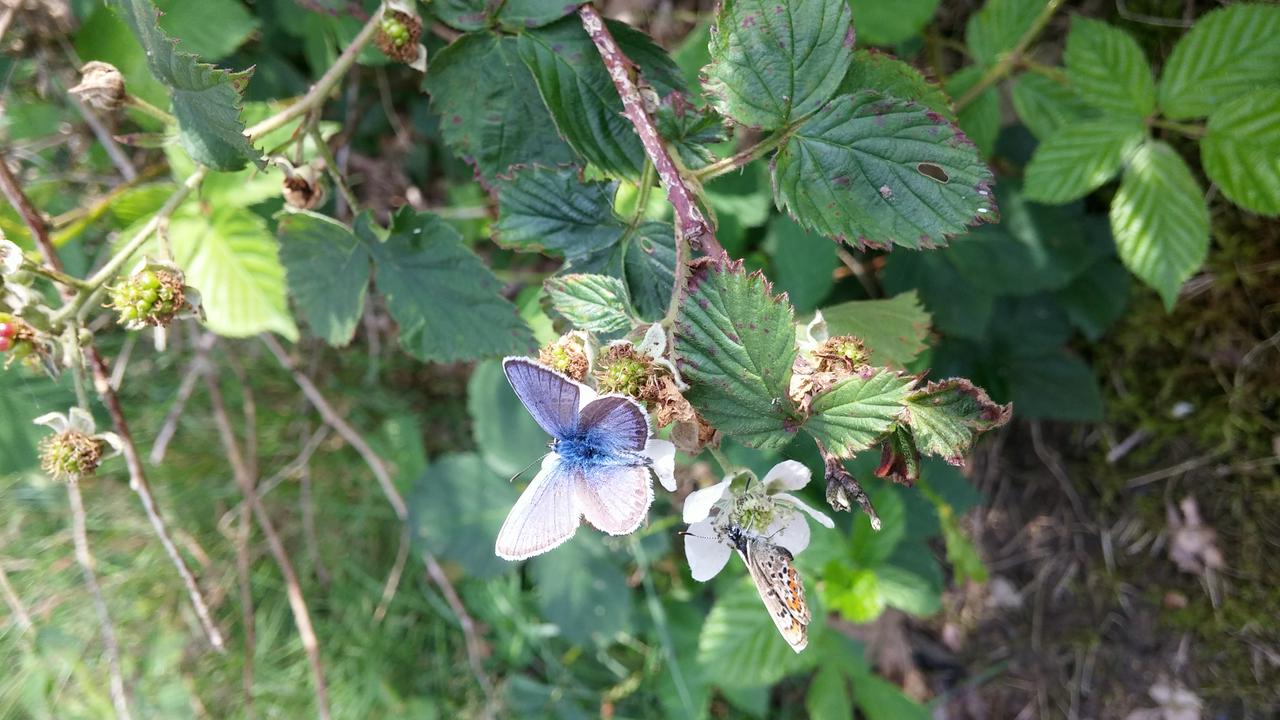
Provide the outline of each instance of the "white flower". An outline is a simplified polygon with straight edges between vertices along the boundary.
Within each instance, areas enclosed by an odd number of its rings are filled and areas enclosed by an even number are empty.
[[[796,324],[796,338],[799,349],[803,352],[811,352],[829,339],[829,330],[826,322],[820,310],[818,310],[810,322],[803,326]]]
[[[640,354],[648,356],[654,364],[664,368],[670,373],[678,389],[682,391],[688,390],[688,386],[683,380],[679,371],[673,363],[665,357],[668,344],[668,337],[660,323],[654,323],[649,327],[640,343],[634,346],[636,351]]]
[[[670,492],[674,492],[676,488],[676,483],[674,475],[676,449],[673,443],[658,438],[650,437],[647,441],[642,454],[650,460],[650,466],[663,488]],[[580,411],[600,396],[592,388],[580,383],[575,383],[579,391],[579,407]]]
[[[32,423],[48,427],[58,434],[70,432],[77,433],[101,440],[111,447],[113,451],[112,455],[121,452],[123,447],[120,437],[114,432],[97,433],[95,423],[90,413],[80,407],[73,407],[66,414],[54,412],[43,415],[34,419]]]
[[[774,466],[760,483],[753,483],[750,474],[743,483],[741,474],[731,475],[713,486],[693,492],[686,498],[683,511],[683,520],[690,524],[685,542],[686,557],[695,580],[707,581],[724,568],[733,548],[727,538],[728,526],[735,524],[763,537],[796,555],[806,549],[810,540],[810,529],[804,515],[808,515],[827,528],[834,528],[834,522],[825,514],[812,508],[787,491],[800,489],[810,481],[811,473],[804,464],[788,459]],[[735,488],[735,481],[739,481],[740,489]]]
[[[4,238],[2,233],[0,233],[0,277],[14,274],[21,268],[23,261],[23,252],[16,244]]]

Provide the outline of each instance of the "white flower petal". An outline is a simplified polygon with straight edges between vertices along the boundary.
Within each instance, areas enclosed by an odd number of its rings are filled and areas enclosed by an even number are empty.
[[[685,553],[693,578],[700,582],[708,581],[720,572],[728,561],[732,551],[729,546],[717,538],[711,521],[707,519],[690,525],[684,539]]]
[[[685,522],[691,524],[705,520],[709,515],[712,508],[723,496],[732,482],[732,478],[727,478],[720,483],[692,492],[685,498],[682,517]]]
[[[67,418],[63,413],[52,412],[38,417],[33,420],[34,424],[46,426],[59,433],[64,432],[68,429],[69,425]]]
[[[779,493],[772,496],[776,499],[790,503],[800,510],[806,513],[820,524],[829,529],[834,528],[834,522],[830,517],[808,505],[795,496],[788,493]]]
[[[21,249],[14,243],[4,239],[0,239],[0,276],[12,274],[18,271],[21,267],[23,260],[23,254]]]
[[[804,515],[798,512],[790,512],[784,517],[774,521],[766,531],[765,536],[770,542],[785,548],[795,556],[808,547],[810,540],[810,529]]]
[[[108,456],[113,456],[123,451],[123,443],[120,437],[115,432],[104,432],[97,435],[96,438],[103,441],[112,448],[112,452]]]
[[[643,339],[635,348],[637,352],[655,359],[661,358],[665,353],[667,345],[667,335],[660,323],[653,323],[647,330]]]
[[[805,486],[811,480],[811,472],[804,464],[794,460],[786,460],[774,466],[762,480],[767,492],[771,494],[784,490],[797,490]]]
[[[425,74],[427,66],[427,51],[424,45],[418,44],[418,54],[415,60],[409,64],[409,67]]]
[[[94,434],[95,428],[95,423],[91,414],[87,411],[79,407],[75,407],[70,410],[68,415],[69,423],[69,429],[88,435]]]
[[[674,475],[676,447],[673,443],[662,439],[650,438],[647,442],[643,452],[652,462],[651,467],[663,488],[673,493],[676,489],[676,483]]]

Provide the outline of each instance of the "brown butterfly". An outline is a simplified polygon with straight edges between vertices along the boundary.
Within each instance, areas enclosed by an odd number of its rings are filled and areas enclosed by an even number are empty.
[[[771,542],[767,539],[751,533],[737,525],[730,525],[726,534],[743,560],[776,627],[795,652],[800,653],[807,645],[807,627],[811,619],[802,581],[793,564],[793,556],[788,550]]]

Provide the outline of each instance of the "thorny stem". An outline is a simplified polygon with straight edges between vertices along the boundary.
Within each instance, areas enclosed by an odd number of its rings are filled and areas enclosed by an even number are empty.
[[[119,648],[113,624],[94,571],[94,564],[88,543],[86,527],[86,515],[77,478],[67,482],[68,497],[71,508],[75,556],[80,567],[98,616],[101,634],[109,669],[109,692],[118,719],[123,720],[131,719],[121,668]]]
[[[955,102],[955,108],[958,113],[969,105],[987,89],[1002,79],[1018,65],[1022,55],[1044,28],[1060,6],[1064,0],[1048,0],[1037,16],[1012,49],[1004,55],[980,77],[978,81],[961,95]]]
[[[213,417],[225,452],[231,465],[234,477],[262,532],[285,580],[287,599],[291,607],[296,627],[312,671],[317,713],[322,720],[330,718],[327,688],[318,642],[297,574],[282,542],[254,487],[255,480],[241,451],[228,415],[218,379],[212,370],[207,370],[204,378],[213,408]]]
[[[648,114],[633,76],[635,65],[621,50],[597,9],[592,4],[584,4],[578,10],[583,26],[597,48],[623,104],[625,116],[631,123],[666,192],[675,214],[677,235],[700,248],[707,255],[725,257],[725,252],[716,239],[713,230],[698,206],[692,192],[677,167],[659,135],[652,119]]]

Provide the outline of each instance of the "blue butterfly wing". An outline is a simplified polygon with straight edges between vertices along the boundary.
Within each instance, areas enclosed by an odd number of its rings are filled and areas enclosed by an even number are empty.
[[[559,373],[525,358],[509,357],[503,361],[504,371],[511,386],[533,418],[547,433],[556,438],[563,438],[577,427],[578,417],[579,389],[575,383]]]
[[[583,408],[579,419],[580,427],[608,454],[643,451],[650,433],[648,416],[640,404],[629,397],[617,395],[606,395],[593,400]]]
[[[575,495],[581,472],[565,465],[553,454],[545,460],[540,470],[512,508],[498,534],[495,551],[498,556],[508,560],[520,560],[546,552],[558,546],[573,536],[579,524],[581,512],[576,506]]]
[[[646,517],[648,509],[653,501],[653,494],[649,468],[645,466],[607,465],[587,468],[576,478],[574,496],[576,507],[590,524],[600,530],[611,535],[626,535],[636,530]]]

